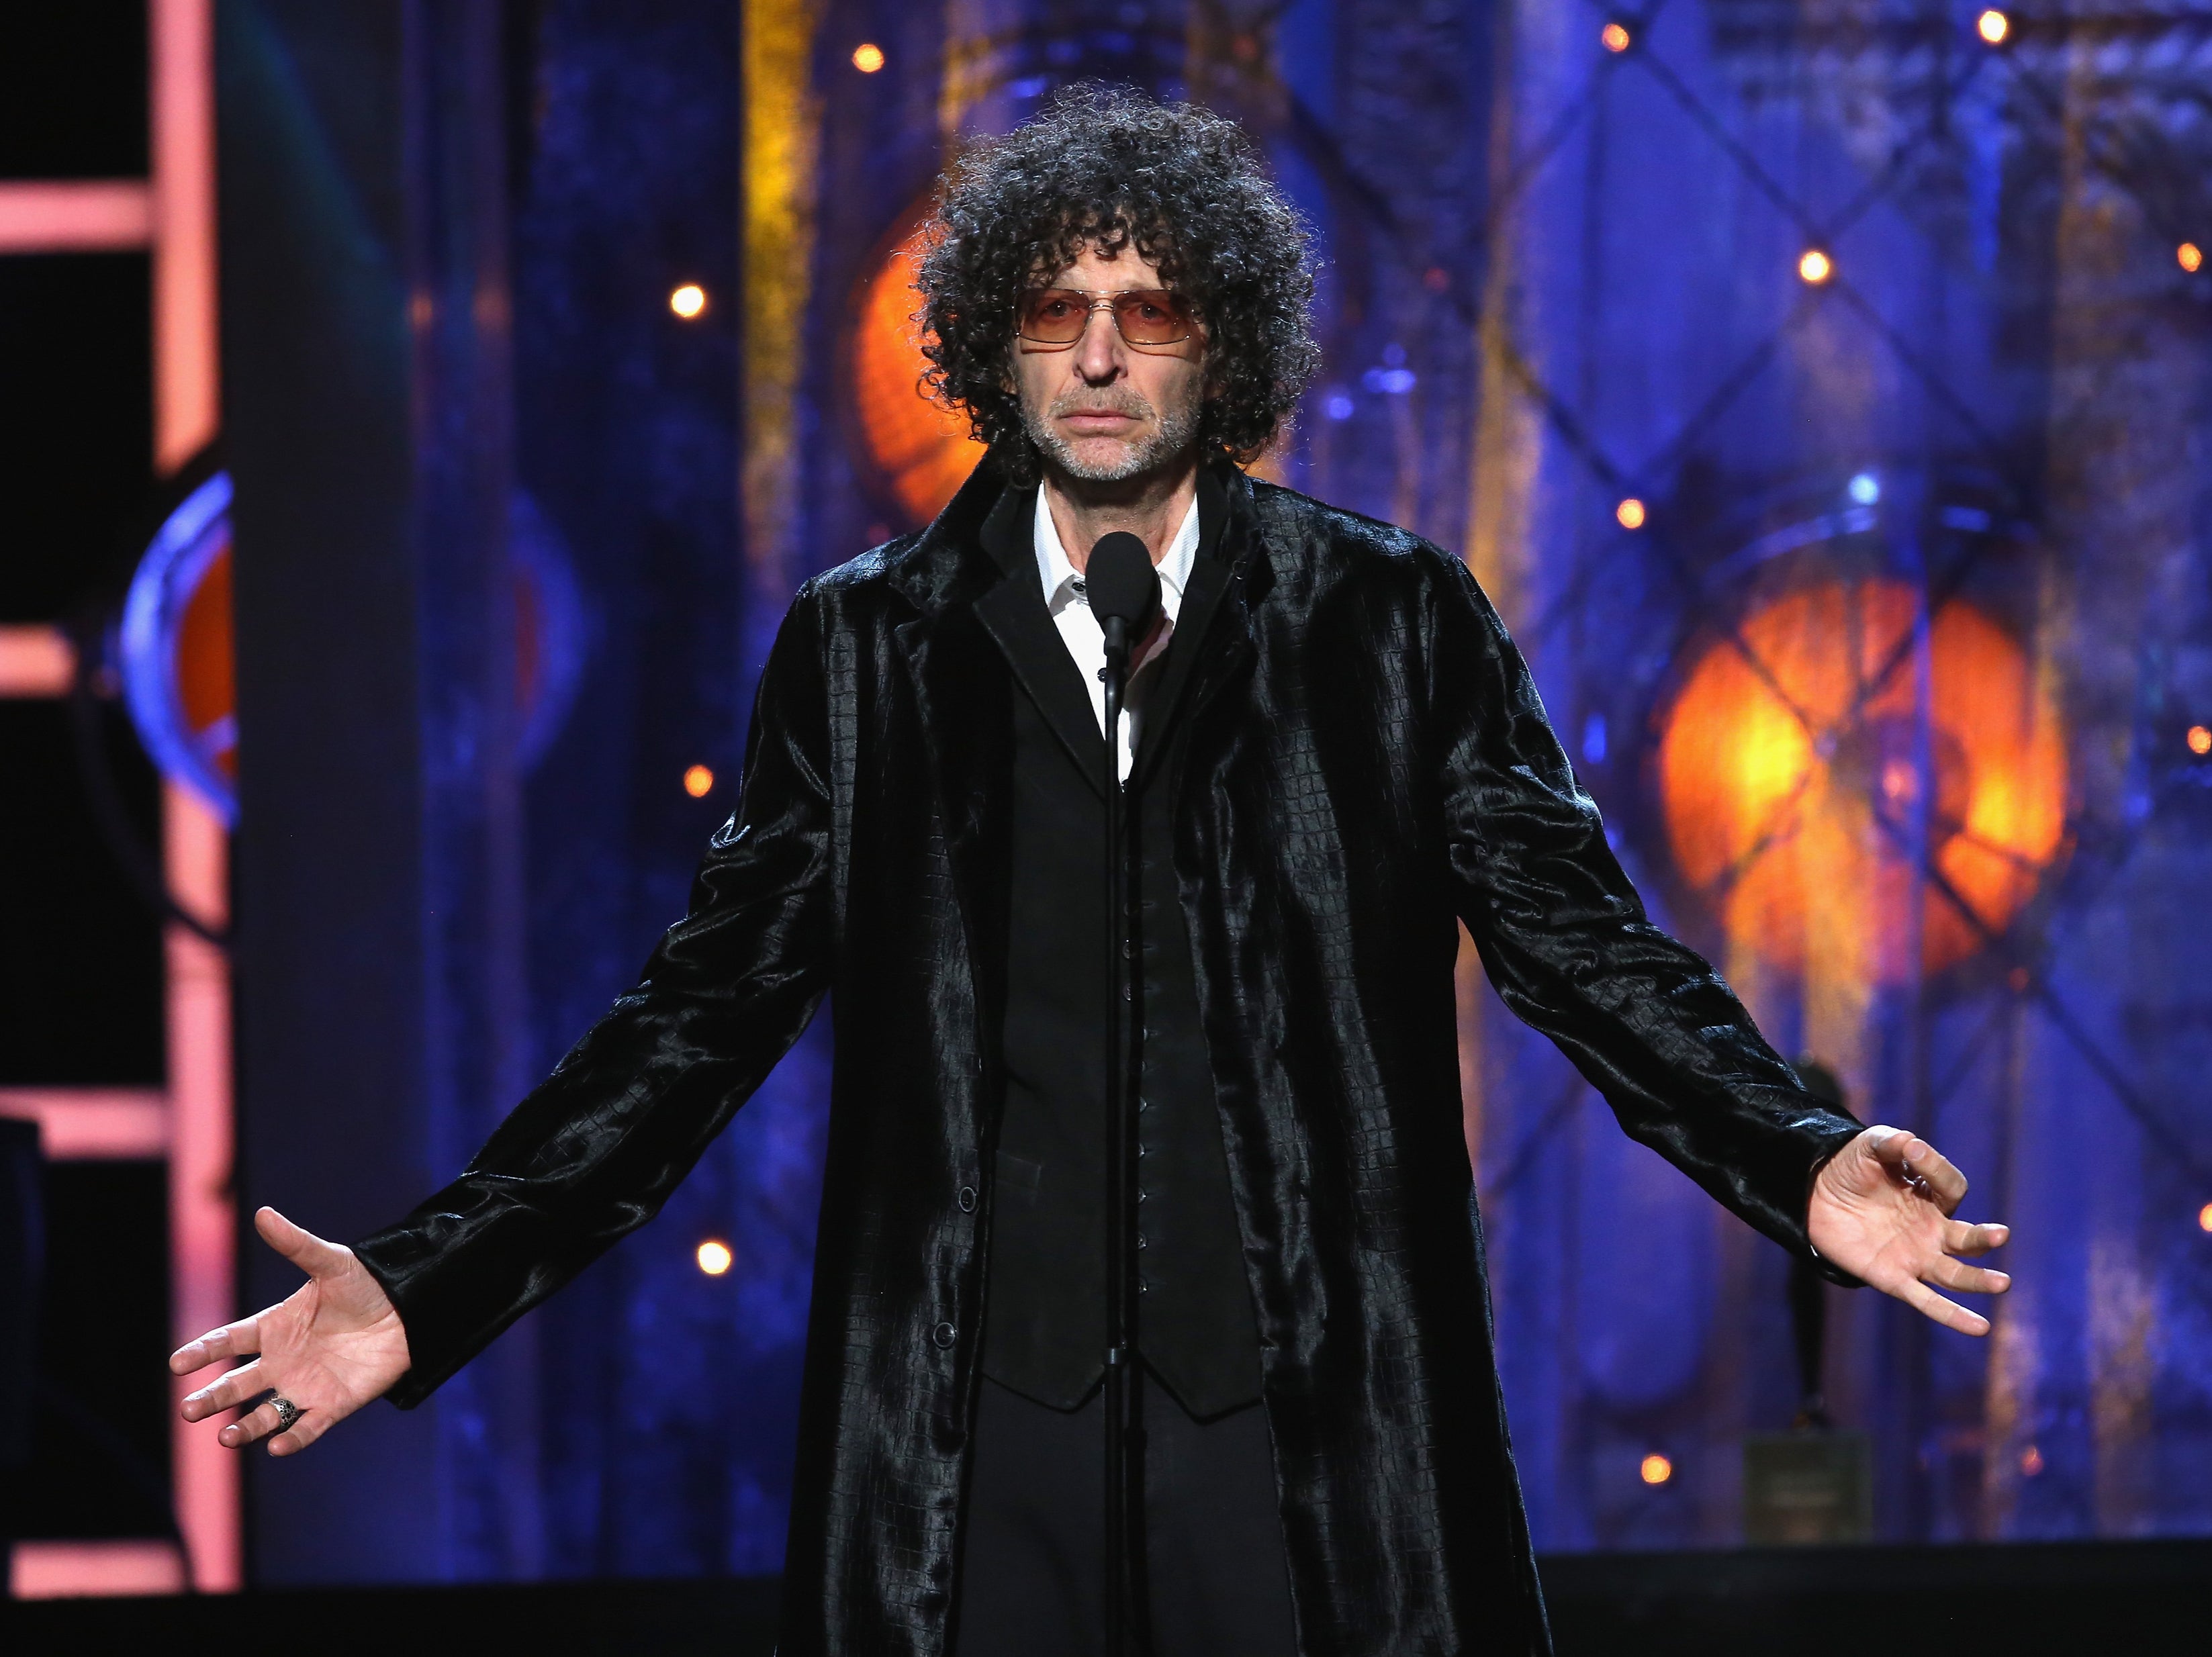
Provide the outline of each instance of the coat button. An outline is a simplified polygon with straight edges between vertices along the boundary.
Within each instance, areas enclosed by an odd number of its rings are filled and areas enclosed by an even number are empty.
[[[973,1186],[963,1186],[959,1189],[957,1200],[960,1210],[964,1213],[972,1213],[976,1208],[979,1195]]]
[[[949,1322],[939,1321],[932,1331],[932,1340],[939,1349],[949,1349],[953,1345],[957,1332],[955,1326]]]

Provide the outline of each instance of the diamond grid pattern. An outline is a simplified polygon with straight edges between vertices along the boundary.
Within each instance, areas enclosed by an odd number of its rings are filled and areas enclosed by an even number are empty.
[[[1620,70],[1635,67],[1662,88],[1759,197],[1801,234],[1805,246],[1830,249],[1878,205],[1893,200],[1920,161],[1943,147],[1942,114],[1997,63],[2054,126],[2066,120],[2062,94],[2004,52],[1969,51],[1938,83],[1921,120],[1893,146],[1885,163],[1832,215],[1819,215],[1785,187],[1649,40],[1666,0],[1626,17],[1588,0],[1600,21],[1621,20],[1632,32],[1631,50],[1614,55],[1592,39],[1595,63],[1584,92],[1559,112],[1537,143],[1514,165],[1492,204],[1486,241],[1587,123]],[[1825,303],[1844,307],[1954,424],[2001,483],[2007,512],[2032,518],[2034,491],[2017,473],[2011,453],[1940,371],[1841,269],[1818,287],[1808,285],[1779,322],[1722,378],[1687,420],[1641,465],[1625,465],[1608,452],[1588,423],[1535,368],[1498,318],[1475,318],[1484,342],[1592,477],[1618,495],[1638,492],[1641,480],[1663,481],[1701,444],[1776,358],[1790,335]],[[1933,895],[1953,907],[1992,950],[2029,975],[2027,993],[2160,1151],[2211,1184],[2212,1166],[2130,1078],[2054,988],[2043,968],[2041,939],[1991,928],[1893,816],[1877,809],[1874,819],[1913,862]],[[2087,161],[2137,200],[2154,227],[2172,231],[2180,222],[2172,181],[2185,163],[2155,130],[2094,122],[2085,143]],[[1913,655],[1909,635],[1865,681],[1842,719],[1824,726],[1796,703],[1737,628],[1723,621],[1725,640],[1821,749],[1848,734],[1869,702]],[[1695,608],[1726,616],[1661,513],[1646,521],[1643,539]],[[1573,1089],[1550,1107],[1488,1186],[1494,1193],[1510,1188],[1579,1097]],[[1964,587],[1989,540],[1970,539],[1947,567],[1922,577],[1929,614]],[[1934,1088],[1931,1108],[1963,1083],[2000,1020],[2002,1003]],[[1599,567],[1585,556],[1534,630],[1540,635],[1585,597]],[[1788,834],[1790,816],[1806,785],[1802,782],[1722,887]],[[2059,16],[2032,24],[2036,38],[2063,46],[2076,22]],[[2124,861],[2135,835],[2106,849],[2114,868]],[[2112,33],[2116,21],[2106,17],[2089,26]]]

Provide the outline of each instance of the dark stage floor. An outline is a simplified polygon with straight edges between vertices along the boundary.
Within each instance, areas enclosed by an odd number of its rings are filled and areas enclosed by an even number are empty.
[[[1694,1652],[1703,1657],[1911,1657],[1920,1653],[1974,1657],[2198,1654],[2212,1649],[2212,1541],[1921,1549],[1861,1548],[1550,1557],[1543,1566],[1560,1657],[1623,1657]],[[774,1646],[774,1584],[757,1581],[610,1581],[490,1588],[289,1591],[225,1599],[140,1599],[9,1605],[0,1611],[0,1648],[15,1657],[161,1652],[183,1657],[267,1648],[319,1657],[404,1651],[556,1651],[566,1657],[641,1654],[661,1657],[768,1657]]]

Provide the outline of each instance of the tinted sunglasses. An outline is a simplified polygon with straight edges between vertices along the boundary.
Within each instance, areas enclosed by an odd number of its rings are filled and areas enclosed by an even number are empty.
[[[1123,340],[1133,346],[1164,346],[1187,339],[1194,330],[1190,308],[1180,296],[1164,288],[1134,289],[1107,293],[1063,288],[1024,289],[1018,304],[1018,331],[1022,338],[1035,343],[1067,347],[1080,340],[1093,310],[1109,310]]]

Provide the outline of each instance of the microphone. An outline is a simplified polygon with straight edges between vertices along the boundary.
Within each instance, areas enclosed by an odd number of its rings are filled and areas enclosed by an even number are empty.
[[[1092,548],[1085,571],[1086,595],[1093,615],[1102,626],[1110,673],[1125,670],[1131,647],[1144,637],[1160,606],[1160,582],[1145,542],[1131,532],[1114,531],[1100,538]]]

